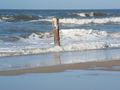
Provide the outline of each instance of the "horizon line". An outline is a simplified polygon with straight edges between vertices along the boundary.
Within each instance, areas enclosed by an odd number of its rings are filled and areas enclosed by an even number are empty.
[[[71,9],[51,9],[53,8],[49,9],[50,8],[46,9],[48,8],[44,9],[34,9],[36,8],[30,9],[26,9],[18,8],[14,8],[8,9],[10,8],[6,8],[4,9],[0,9],[1,10],[113,10],[117,9],[115,10],[119,9],[120,9],[120,8],[108,8],[102,9],[104,8],[98,8],[94,9],[96,8],[91,9],[93,8],[89,9],[85,8],[86,9],[73,9],[75,8]]]

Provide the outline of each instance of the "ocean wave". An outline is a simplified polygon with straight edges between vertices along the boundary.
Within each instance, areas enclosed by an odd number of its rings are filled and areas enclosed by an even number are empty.
[[[16,42],[21,40],[25,40],[23,41],[27,40],[31,41],[43,39],[44,37],[44,39],[47,38],[45,39],[52,37],[53,37],[53,36],[52,32],[36,32],[38,33],[34,33],[22,35],[19,36],[15,35],[1,35],[0,37],[0,41],[5,42]]]
[[[89,24],[93,23],[96,24],[100,24],[113,23],[120,23],[120,17],[110,17],[108,18],[96,18],[86,19],[82,19],[70,18],[66,18],[60,19],[60,23],[71,24],[82,24],[80,25],[85,24]]]
[[[3,22],[1,21],[10,22],[17,22],[22,21],[35,22],[52,22],[52,18],[54,18],[54,16],[48,16],[34,15],[0,15],[0,21]]]
[[[70,37],[77,36],[86,36],[91,35],[94,36],[92,35],[97,36],[107,36],[109,34],[105,31],[96,30],[90,29],[62,29],[60,30],[61,34],[63,34],[65,36],[72,36]]]
[[[21,55],[36,54],[52,52],[70,51],[77,51],[90,50],[97,49],[114,48],[120,48],[120,32],[113,33],[109,33],[105,31],[94,30],[90,29],[86,30],[87,29],[64,29],[60,30],[60,40],[61,46],[54,47],[54,43],[53,34],[48,32],[46,33],[33,33],[26,38],[22,38],[15,43],[11,44],[11,46],[9,46],[10,44],[5,45],[3,41],[0,45],[0,56],[6,56]],[[2,47],[3,45],[4,47],[4,48]]]
[[[41,18],[41,16],[37,16],[29,15],[10,15],[12,16],[4,15],[0,15],[0,20],[2,21],[11,22],[20,21],[24,21],[37,20]]]
[[[111,45],[111,47],[108,46],[110,45],[108,45],[104,42],[98,42],[94,43],[96,42],[90,42],[92,43],[87,43],[75,44],[62,46],[58,46],[47,48],[27,48],[23,49],[11,50],[0,50],[0,56],[10,56],[23,55],[27,55],[38,54],[45,53],[54,52],[58,52],[73,51],[77,51],[92,50],[102,49],[111,48],[119,48],[120,46],[120,44],[115,44]]]
[[[21,39],[20,38],[19,36],[9,36],[5,35],[7,36],[3,35],[5,36],[0,36],[0,41],[7,42],[15,42]]]
[[[105,17],[107,18],[59,18],[59,23],[68,24],[81,24],[79,25],[88,24],[99,24],[114,23],[120,23],[120,17]],[[44,17],[44,18],[40,16],[25,15],[19,15],[9,16],[1,15],[0,18],[0,22],[4,21],[7,22],[13,22],[26,21],[34,23],[39,22],[47,24],[48,23],[52,23],[52,17]],[[76,13],[82,16],[83,17],[85,16],[84,13]],[[92,14],[91,15],[92,17]]]
[[[60,32],[60,36],[66,38],[67,37],[74,38],[72,37],[77,37],[79,40],[79,36],[88,36],[89,35],[99,37],[106,36],[109,34],[105,31],[102,31],[90,29],[61,29]],[[25,36],[24,35],[22,36],[11,36],[13,35],[9,36],[0,36],[0,39],[4,41],[15,41],[20,40],[20,38],[28,39],[31,40],[35,40],[44,39],[53,38],[53,36],[54,36],[52,32],[35,32],[37,33],[32,33]],[[118,32],[117,34],[119,35]]]
[[[87,17],[98,17],[107,16],[107,14],[106,13],[98,12],[88,12],[84,13],[86,12],[82,12],[80,13],[76,13],[70,14],[74,16]]]
[[[50,22],[51,24],[52,20],[53,19],[46,18],[48,19],[41,19],[35,20],[31,20],[28,22],[34,22],[32,23],[37,22]]]
[[[64,24],[78,24],[82,25],[87,24],[101,24],[114,23],[120,23],[120,17],[109,17],[107,18],[95,18],[85,19],[87,18],[83,19],[71,18],[61,18],[59,19],[59,23]],[[34,23],[35,22],[47,22],[52,23],[52,19],[39,19],[37,20],[33,20],[29,21]]]

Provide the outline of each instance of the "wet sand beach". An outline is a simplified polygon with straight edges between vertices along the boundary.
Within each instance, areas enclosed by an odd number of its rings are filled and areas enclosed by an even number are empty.
[[[67,70],[102,70],[119,71],[120,69],[120,55],[119,57],[120,50],[118,49],[109,49],[107,50],[94,50],[90,51],[74,52],[66,52],[58,53],[60,52],[53,53],[49,53],[37,55],[18,56],[6,57],[1,57],[0,60],[0,75],[6,76],[13,75],[18,75],[32,73],[48,73],[63,72]]]
[[[57,65],[44,67],[40,67],[25,69],[10,70],[6,71],[0,71],[0,75],[4,76],[15,75],[27,74],[32,73],[50,73],[63,72],[67,70],[99,70],[114,71],[120,71],[120,60],[114,60],[112,61],[97,62],[94,62],[81,63],[73,64],[59,65]]]
[[[53,53],[49,53],[37,55],[20,56],[4,57],[0,57],[0,90],[118,90],[120,89],[119,85],[120,81],[120,60],[119,53],[120,51],[117,49],[112,49],[110,50],[98,50],[79,52],[71,52]]]

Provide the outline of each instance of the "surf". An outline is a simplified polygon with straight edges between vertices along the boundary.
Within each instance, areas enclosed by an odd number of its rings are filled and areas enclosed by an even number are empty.
[[[7,43],[9,42],[6,42],[2,41],[0,51],[0,56],[6,56],[23,55],[36,54],[52,52],[57,52],[74,51],[79,51],[90,50],[105,49],[116,48],[120,48],[120,39],[119,41],[120,36],[120,32],[117,32],[115,33],[103,31],[90,29],[61,29],[60,32],[60,40],[61,46],[54,47],[54,43],[53,34],[50,32],[42,33],[33,33],[27,37],[26,38],[20,37],[19,36],[19,40],[16,42],[12,42],[14,41]],[[4,47],[4,48],[2,47],[3,45]]]

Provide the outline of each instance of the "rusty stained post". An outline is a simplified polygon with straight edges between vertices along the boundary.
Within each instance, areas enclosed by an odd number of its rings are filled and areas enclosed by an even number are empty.
[[[59,19],[55,18],[53,18],[52,24],[54,37],[54,46],[60,46],[60,42],[59,31]]]

